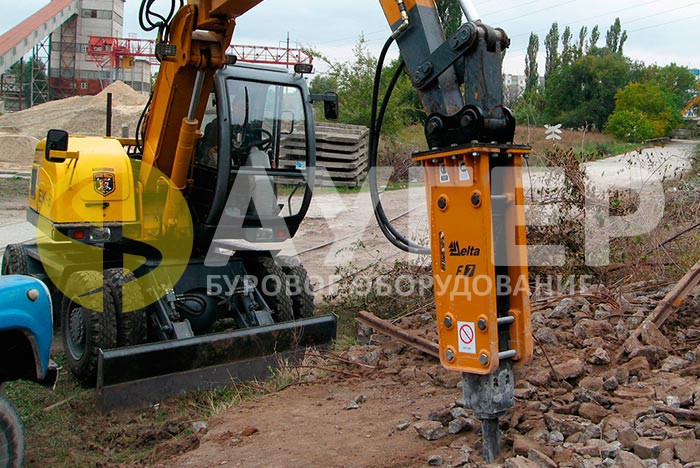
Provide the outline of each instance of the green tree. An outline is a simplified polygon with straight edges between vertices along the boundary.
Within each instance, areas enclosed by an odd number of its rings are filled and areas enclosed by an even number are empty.
[[[606,125],[606,131],[620,139],[637,142],[648,140],[654,138],[655,134],[654,126],[643,112],[636,110],[620,110],[614,112],[611,116]]]
[[[330,69],[326,76],[314,78],[311,83],[312,92],[326,92],[328,88],[333,89],[339,94],[340,112],[339,122],[369,126],[371,115],[371,103],[377,58],[371,54],[367,48],[367,42],[362,35],[353,50],[354,56],[352,60],[344,62],[337,62],[329,61]],[[394,134],[404,127],[417,112],[415,103],[417,100],[408,76],[404,73],[402,79],[398,82],[384,120],[383,133]],[[385,67],[380,94],[380,101],[384,94],[385,90],[399,63],[395,61]]]
[[[540,44],[539,38],[537,34],[531,33],[527,49],[525,60],[526,92],[530,92],[538,86],[539,82],[538,64],[537,60]]]
[[[554,22],[544,41],[546,54],[545,75],[546,81],[558,67],[560,63],[558,48],[560,36],[559,34],[558,23]]]
[[[438,0],[436,4],[438,12],[446,37],[449,37],[456,32],[462,23],[462,11],[460,5],[459,0]]]
[[[572,34],[570,26],[566,26],[561,38],[562,44],[562,55],[564,55],[571,49],[572,45],[571,46]]]
[[[622,30],[620,19],[616,18],[615,22],[613,24],[607,32],[606,37],[606,46],[611,52],[621,54],[622,56],[623,50],[623,46],[627,39],[627,32]]]
[[[621,138],[636,140],[655,138],[669,135],[684,122],[676,106],[674,96],[659,85],[648,83],[631,83],[622,90],[618,92],[615,98],[616,104],[615,110],[606,127],[608,131]]]
[[[642,72],[642,81],[648,82],[659,86],[664,90],[672,95],[675,107],[679,110],[683,109],[696,93],[695,88],[698,83],[693,75],[687,67],[684,67],[673,64],[663,67],[655,65],[645,68]]]
[[[337,83],[334,77],[328,74],[316,74],[309,84],[309,89],[310,93],[315,94],[321,94],[327,91],[335,91],[337,88]]]
[[[590,39],[586,53],[592,53],[596,48],[597,50],[597,44],[600,38],[600,30],[598,25],[596,25],[591,31]]]
[[[557,69],[550,78],[545,91],[546,113],[552,122],[561,123],[569,127],[577,127],[587,124],[593,124],[601,130],[615,108],[615,96],[618,91],[626,86],[629,81],[630,65],[625,58],[617,54],[610,53],[605,49],[599,49]]]
[[[588,29],[587,26],[582,26],[579,32],[579,35],[577,47],[577,58],[582,56],[584,54],[585,50],[586,42],[586,38],[588,33]]]
[[[561,63],[563,64],[570,63],[579,57],[577,45],[572,43],[573,37],[571,29],[569,26],[566,26],[561,39],[562,44]]]

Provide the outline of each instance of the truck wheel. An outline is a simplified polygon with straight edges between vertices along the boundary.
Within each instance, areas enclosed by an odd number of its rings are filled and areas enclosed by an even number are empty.
[[[288,293],[289,289],[288,280],[281,267],[272,257],[262,256],[252,257],[245,264],[249,273],[255,276],[258,280],[258,290],[271,310],[273,319],[277,322],[285,322],[294,320],[293,307],[292,300]]]
[[[25,443],[24,430],[20,418],[12,404],[3,396],[0,396],[0,467],[17,468],[23,466],[25,447]]]
[[[66,292],[61,309],[61,322],[64,350],[68,364],[72,372],[81,383],[86,386],[93,386],[96,381],[99,351],[114,348],[117,343],[117,322],[115,304],[110,293],[103,295],[103,308],[96,304],[91,304],[92,309],[81,305],[75,302],[76,298],[90,291],[102,290],[103,286],[102,274],[95,271],[82,271],[71,274],[66,287]]]
[[[142,292],[133,274],[129,270],[115,269],[109,269],[104,272],[104,280],[107,291],[110,295],[114,304],[117,324],[117,346],[132,346],[146,342],[148,328],[146,312],[143,308],[144,300]],[[128,311],[124,313],[124,306]]]
[[[313,293],[311,291],[311,286],[307,271],[302,264],[297,258],[285,256],[281,256],[277,258],[281,263],[283,271],[287,277],[290,287],[290,295],[293,305],[293,314],[295,319],[300,319],[312,317],[315,309]]]
[[[21,275],[29,275],[29,263],[26,248],[21,244],[8,244],[5,249],[2,262],[2,275],[9,275],[16,274]]]

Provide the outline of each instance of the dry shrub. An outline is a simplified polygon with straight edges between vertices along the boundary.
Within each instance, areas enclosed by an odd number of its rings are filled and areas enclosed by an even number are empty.
[[[551,220],[548,226],[528,226],[528,243],[532,245],[563,245],[566,249],[566,265],[556,268],[557,272],[571,274],[582,273],[581,268],[585,263],[585,251],[584,212],[586,200],[586,176],[584,156],[557,146],[545,152],[543,156],[545,166],[559,170],[559,174],[553,172],[544,177],[553,179],[546,180],[527,194],[532,216],[545,216]],[[532,267],[533,273],[554,274],[552,267]],[[563,180],[559,179],[558,175],[563,175]]]
[[[380,140],[378,155],[378,165],[381,167],[393,167],[393,172],[389,182],[393,184],[409,182],[409,173],[410,169],[414,164],[411,158],[412,154],[421,151],[425,151],[425,143],[421,144],[419,138],[404,139],[385,137]],[[416,126],[416,132],[423,132]],[[423,138],[421,133],[420,137]]]

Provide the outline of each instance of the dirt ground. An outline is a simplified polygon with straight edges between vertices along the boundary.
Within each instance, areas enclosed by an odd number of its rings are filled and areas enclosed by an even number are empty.
[[[423,466],[427,460],[425,454],[441,454],[452,459],[452,454],[442,446],[455,442],[461,437],[454,436],[437,447],[425,440],[417,440],[415,432],[411,427],[400,432],[396,427],[404,423],[412,423],[419,418],[427,419],[430,413],[441,410],[452,403],[458,395],[454,390],[428,385],[421,379],[409,379],[403,384],[385,373],[361,379],[328,380],[309,385],[299,385],[278,393],[272,394],[210,420],[211,431],[202,438],[199,448],[163,465],[204,467],[217,465],[289,467],[314,466],[340,467],[359,466]],[[260,431],[250,436],[242,435],[250,426]],[[366,400],[363,404],[353,405],[354,400]],[[460,440],[460,444],[467,445],[468,440]],[[423,378],[428,381],[428,377],[423,372]],[[356,410],[345,408],[359,406]]]

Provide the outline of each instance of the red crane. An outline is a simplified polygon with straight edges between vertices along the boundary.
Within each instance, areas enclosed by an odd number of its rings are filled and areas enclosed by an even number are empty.
[[[90,36],[87,51],[88,60],[95,62],[101,68],[129,68],[133,66],[133,60],[139,58],[147,60],[153,65],[158,65],[158,61],[155,56],[155,40]],[[236,56],[238,61],[250,63],[284,65],[292,66],[298,63],[313,64],[313,56],[298,48],[275,47],[242,45],[232,45],[227,49],[228,53]]]

